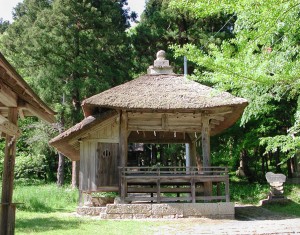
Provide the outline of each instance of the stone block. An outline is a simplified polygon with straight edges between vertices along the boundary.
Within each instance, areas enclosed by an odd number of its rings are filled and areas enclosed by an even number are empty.
[[[233,215],[234,217],[235,211],[235,206],[233,202],[221,202],[217,204],[218,208],[218,215]]]
[[[176,215],[163,215],[162,218],[165,219],[175,219],[176,217]]]
[[[133,219],[133,214],[120,214],[120,218],[123,219]]]
[[[151,214],[151,204],[109,204],[105,207],[107,208],[106,211],[107,214],[145,214],[150,216]]]
[[[114,203],[114,199],[116,198],[113,197],[91,197],[91,201],[94,207],[95,205],[96,207],[103,206],[107,206],[105,205],[110,204]]]
[[[218,205],[215,203],[185,203],[184,205],[183,216],[186,217],[192,216],[205,217],[209,215],[214,215],[218,214]]]
[[[142,214],[133,214],[132,217],[134,219],[144,219],[151,218],[151,216],[150,215]]]
[[[171,204],[152,204],[152,215],[162,215],[162,216],[166,215],[170,215],[179,216],[177,217],[183,216],[183,205],[185,204],[179,203],[173,203]]]
[[[106,207],[88,207],[85,206],[81,207],[77,207],[77,213],[80,215],[95,216],[99,216],[101,212],[102,213],[106,211]]]
[[[153,219],[160,219],[164,217],[161,215],[152,214],[151,217]]]
[[[101,219],[121,219],[121,215],[119,214],[111,214],[101,213],[100,216]]]

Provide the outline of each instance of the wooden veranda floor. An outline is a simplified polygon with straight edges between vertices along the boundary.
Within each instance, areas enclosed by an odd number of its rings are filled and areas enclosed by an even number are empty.
[[[198,201],[223,201],[230,202],[229,191],[229,182],[228,169],[225,167],[208,167],[199,170],[195,167],[124,167],[119,169],[120,171],[121,202],[133,202],[137,201],[142,202],[154,202],[158,203],[165,202],[176,202],[181,201],[194,203]],[[212,185],[216,185],[213,191],[212,189]]]

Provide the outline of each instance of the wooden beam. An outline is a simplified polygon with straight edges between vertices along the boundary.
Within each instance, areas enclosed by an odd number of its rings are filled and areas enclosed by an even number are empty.
[[[188,143],[191,141],[189,136],[186,134],[182,132],[178,132],[176,133],[176,137],[174,137],[174,132],[161,132],[157,131],[155,136],[153,131],[143,131],[135,132],[137,131],[132,131],[129,137],[128,141],[131,143],[180,143]]]
[[[211,124],[215,125],[219,125],[220,123],[220,121],[215,120],[211,120],[210,123]]]
[[[25,116],[22,108],[20,108],[19,111],[19,115],[20,119],[24,120],[25,118]]]
[[[6,118],[0,114],[0,132],[2,132],[11,136],[19,137],[21,133],[20,129],[15,124],[11,122]]]
[[[37,117],[47,122],[52,123],[56,121],[54,117],[53,115],[53,117],[44,111],[42,111],[32,105],[28,103],[27,102],[24,106],[24,108],[28,110],[32,115]]]
[[[163,129],[162,126],[144,126],[140,125],[142,126],[130,126],[127,128],[131,131],[156,131],[173,132],[201,132],[201,127],[200,125],[196,126],[173,126],[169,125],[167,129]]]
[[[0,124],[5,123],[3,122],[8,122],[8,119],[3,116],[0,114]]]
[[[162,114],[162,129],[167,129],[168,127],[168,116],[166,114]]]
[[[16,94],[2,82],[0,82],[0,97],[1,103],[8,107],[17,107],[17,98],[18,98]]]
[[[2,207],[1,209],[0,234],[3,235],[14,234],[14,223],[15,225],[14,217],[14,213],[12,205],[13,190],[14,174],[15,159],[16,147],[16,139],[14,136],[7,134],[6,137],[5,155],[4,162],[3,172],[2,187],[2,196],[1,203]],[[13,124],[17,126],[18,112],[17,108],[10,108],[8,115],[8,121]]]

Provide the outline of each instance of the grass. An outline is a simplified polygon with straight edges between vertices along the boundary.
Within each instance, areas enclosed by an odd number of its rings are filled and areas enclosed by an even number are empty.
[[[72,235],[77,234],[99,234],[99,232],[109,235],[112,234],[151,234],[154,232],[154,228],[162,224],[162,222],[131,221],[103,220],[94,219],[89,217],[79,217],[74,213],[76,209],[78,197],[78,191],[67,187],[58,188],[55,184],[45,184],[37,183],[31,184],[20,182],[16,182],[14,192],[14,202],[21,202],[23,203],[17,206],[16,219],[16,234],[56,234],[68,234]]]
[[[17,183],[14,190],[14,197],[13,202],[19,202],[23,203],[18,206],[18,210],[33,212],[45,212],[68,211],[73,211],[77,204],[78,192],[77,190],[73,190],[69,187],[63,187],[59,188],[54,184],[29,184]]]
[[[152,234],[155,230],[154,228],[162,224],[162,222],[130,221],[99,220],[93,219],[86,217],[77,217],[68,213],[61,213],[57,212],[51,213],[34,213],[30,212],[19,211],[17,212],[16,227],[16,234],[36,234],[53,235],[62,234],[66,235],[83,234],[99,234],[99,233],[108,235],[123,234]]]
[[[32,184],[28,183],[17,182],[14,191],[14,202],[23,202],[18,207],[16,215],[16,234],[73,234],[117,234],[153,234],[159,232],[159,229],[165,226],[175,226],[173,221],[153,221],[125,220],[121,221],[115,220],[101,220],[89,217],[79,217],[74,213],[77,205],[78,191],[73,190],[69,187],[57,188],[56,184],[48,184],[36,183]],[[266,198],[270,187],[266,184],[249,184],[243,181],[238,181],[233,179],[230,185],[231,200],[243,204],[256,204],[261,200]],[[285,185],[285,193],[287,197],[291,199],[291,202],[285,205],[271,205],[265,207],[275,212],[285,213],[284,214],[300,216],[300,185]],[[177,221],[178,226],[185,226],[182,222]]]
[[[288,215],[293,215],[299,217],[300,217],[300,185],[285,185],[284,189],[285,191],[285,196],[291,201],[285,204],[268,205],[264,206],[266,208],[272,211],[282,213]]]

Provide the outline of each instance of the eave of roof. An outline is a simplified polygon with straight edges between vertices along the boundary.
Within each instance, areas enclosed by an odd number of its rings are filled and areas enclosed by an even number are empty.
[[[23,100],[29,104],[30,106],[35,108],[37,112],[37,116],[38,116],[48,122],[55,122],[55,112],[43,102],[23,79],[14,68],[6,59],[0,52],[0,73],[1,81],[2,81],[14,92]],[[38,115],[39,112],[43,113],[43,115]]]

